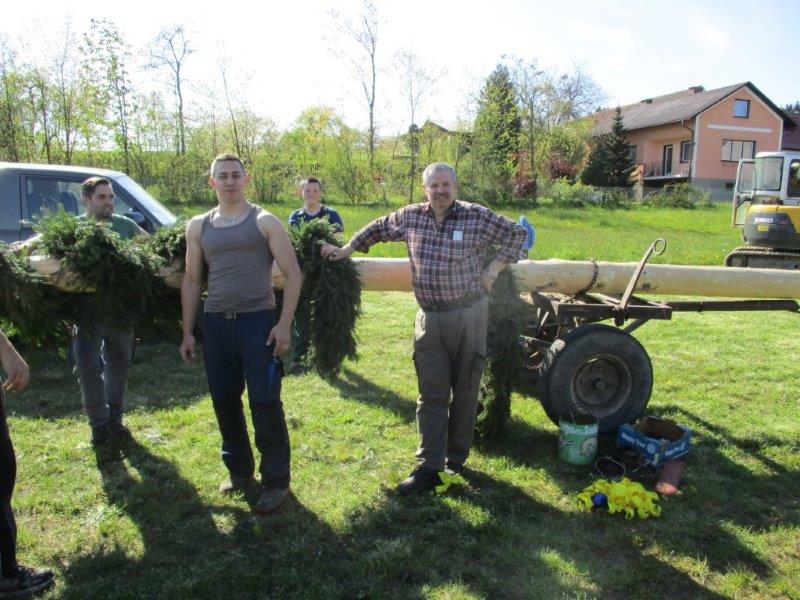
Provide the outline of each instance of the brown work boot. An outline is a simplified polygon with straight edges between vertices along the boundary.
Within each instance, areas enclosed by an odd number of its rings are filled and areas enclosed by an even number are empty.
[[[224,495],[228,495],[238,491],[243,491],[257,484],[255,477],[251,476],[247,478],[243,478],[232,474],[230,474],[226,479],[222,481],[219,487],[219,492]]]
[[[289,495],[289,487],[283,488],[264,489],[256,505],[253,507],[253,511],[260,514],[267,514],[279,509]]]

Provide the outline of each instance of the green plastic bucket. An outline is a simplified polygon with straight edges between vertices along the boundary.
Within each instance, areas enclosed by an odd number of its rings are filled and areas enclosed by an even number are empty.
[[[565,463],[572,465],[586,465],[591,464],[596,460],[597,450],[598,421],[590,417],[562,417],[559,421],[559,458]]]

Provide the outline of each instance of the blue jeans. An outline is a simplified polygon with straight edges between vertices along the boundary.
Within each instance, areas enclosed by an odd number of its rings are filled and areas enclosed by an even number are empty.
[[[280,395],[281,390],[282,362],[273,356],[274,345],[266,346],[267,337],[277,321],[274,309],[247,313],[206,313],[204,317],[204,358],[209,389],[222,438],[222,459],[231,474],[245,479],[253,475],[255,466],[253,454],[247,432],[242,400],[245,383],[247,388],[256,446],[261,454],[260,471],[262,485],[266,488],[287,488],[290,480],[290,451],[288,431]]]

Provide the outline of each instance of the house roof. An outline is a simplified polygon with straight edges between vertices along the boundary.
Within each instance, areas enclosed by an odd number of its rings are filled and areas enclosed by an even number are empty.
[[[794,127],[784,129],[781,148],[784,150],[800,150],[800,114],[792,113],[788,115],[794,124]]]
[[[794,126],[792,120],[766,96],[749,81],[707,91],[701,86],[694,86],[681,91],[643,100],[637,103],[621,107],[625,130],[633,130],[690,120],[723,99],[746,86],[783,119],[786,127]],[[603,135],[610,132],[615,109],[608,109],[592,115],[596,120],[595,135]]]

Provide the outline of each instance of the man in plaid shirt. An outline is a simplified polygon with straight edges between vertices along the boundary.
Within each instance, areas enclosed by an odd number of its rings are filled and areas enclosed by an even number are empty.
[[[415,323],[414,358],[420,394],[416,412],[420,443],[416,454],[418,465],[408,478],[397,486],[397,493],[406,494],[430,489],[441,483],[440,474],[443,470],[460,473],[472,446],[480,379],[485,364],[488,305],[484,293],[490,290],[499,273],[509,264],[517,261],[527,234],[524,228],[482,206],[454,199],[457,189],[455,169],[444,163],[432,163],[422,173],[427,202],[404,207],[365,226],[342,249],[327,243],[321,249],[322,256],[330,260],[346,259],[355,251],[366,252],[377,242],[405,241],[411,264],[413,290],[420,307]],[[487,248],[495,245],[499,250],[491,263],[484,268]]]

